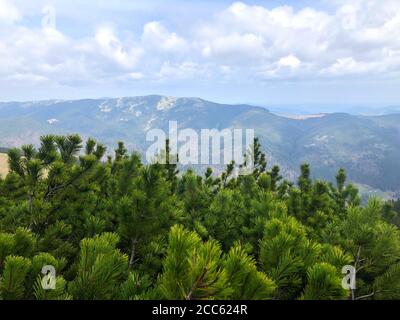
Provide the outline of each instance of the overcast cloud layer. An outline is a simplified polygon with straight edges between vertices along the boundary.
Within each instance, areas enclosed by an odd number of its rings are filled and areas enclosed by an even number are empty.
[[[22,1],[0,0],[0,100],[14,100],[56,98],[76,98],[157,93],[186,96],[193,95],[230,102],[287,103],[369,103],[396,104],[400,99],[400,0],[314,1],[315,7],[306,6],[309,2],[294,6],[293,1],[261,1],[256,4],[242,2],[215,4],[200,2],[191,6],[179,1],[155,2],[115,1],[114,6],[101,1],[88,1],[83,5],[75,1],[53,1],[52,7],[39,0],[32,4]],[[56,15],[53,22],[53,7]]]

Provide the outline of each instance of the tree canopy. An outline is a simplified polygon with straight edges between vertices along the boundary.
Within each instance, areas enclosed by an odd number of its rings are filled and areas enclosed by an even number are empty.
[[[235,176],[232,163],[217,177],[209,167],[203,175],[191,170],[180,172],[174,162],[145,164],[138,153],[129,154],[122,142],[118,143],[114,156],[106,157],[106,147],[91,138],[84,143],[78,135],[42,137],[39,149],[29,145],[8,151],[10,173],[0,183],[0,299],[76,300],[107,299],[236,299],[297,299],[304,300],[327,299],[400,299],[400,257],[399,202],[385,202],[371,198],[367,205],[362,205],[357,188],[347,181],[346,171],[339,169],[335,183],[312,179],[312,168],[305,163],[296,182],[283,179],[278,166],[270,167],[257,139],[255,143],[254,170],[251,174]],[[352,265],[356,271],[356,288],[349,290],[342,287],[342,267]],[[42,273],[43,266],[53,266],[56,272],[54,289],[48,290],[42,285],[46,275]],[[167,140],[165,153],[172,159]]]

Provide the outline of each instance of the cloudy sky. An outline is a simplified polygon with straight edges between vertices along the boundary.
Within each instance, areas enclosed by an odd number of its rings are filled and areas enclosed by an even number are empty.
[[[127,0],[42,0],[0,0],[0,101],[109,97],[161,94],[177,96],[196,96],[222,102],[244,102],[264,105],[299,104],[400,105],[400,0],[275,0],[234,2],[223,0],[214,1],[156,0],[137,1]]]

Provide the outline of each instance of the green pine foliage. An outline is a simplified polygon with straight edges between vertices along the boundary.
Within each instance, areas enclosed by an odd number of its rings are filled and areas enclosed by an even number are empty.
[[[160,298],[167,299],[184,299],[188,300],[197,299],[219,299],[227,298],[231,291],[227,285],[227,274],[222,265],[222,251],[220,245],[214,240],[203,242],[199,236],[194,232],[187,231],[181,226],[177,225],[171,229],[166,257],[164,261],[164,268],[158,285],[160,289]]]
[[[307,283],[305,287],[303,295],[302,294],[301,299],[308,300],[324,300],[345,299],[347,292],[343,288],[340,283],[341,278],[338,276],[336,268],[331,265],[327,263],[318,263],[309,268],[307,272]]]
[[[1,297],[6,300],[15,300],[24,298],[26,289],[24,283],[28,273],[31,266],[31,262],[26,258],[18,256],[14,256],[10,255],[5,260],[3,273],[0,279],[0,289]]]
[[[39,148],[30,145],[8,150],[10,173],[0,183],[0,299],[59,300],[109,300],[176,299],[189,300],[218,299],[251,300],[279,299],[306,300],[349,299],[353,300],[400,299],[400,206],[398,201],[385,202],[374,198],[362,206],[357,189],[347,181],[346,171],[339,169],[335,183],[313,179],[311,166],[303,164],[296,182],[284,180],[278,166],[269,167],[259,141],[255,138],[253,152],[245,154],[254,164],[253,171],[246,175],[235,176],[235,162],[217,176],[210,167],[201,175],[192,170],[180,172],[168,140],[164,154],[167,161],[145,164],[138,153],[129,153],[122,142],[118,143],[114,156],[108,155],[105,147],[91,138],[85,144],[78,135],[62,136],[43,136]],[[342,267],[352,265],[357,272],[355,290],[342,288]],[[53,266],[56,271],[54,280],[55,288],[48,290],[43,284],[49,276],[42,273],[44,266]]]

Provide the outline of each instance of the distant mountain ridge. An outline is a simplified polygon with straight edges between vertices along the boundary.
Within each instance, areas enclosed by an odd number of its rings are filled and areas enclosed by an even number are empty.
[[[94,137],[113,148],[118,140],[124,141],[130,149],[144,151],[146,132],[152,128],[161,128],[168,132],[168,121],[172,120],[177,121],[180,128],[191,128],[198,130],[204,128],[215,129],[233,128],[254,129],[269,157],[270,164],[279,163],[286,177],[293,179],[297,176],[299,165],[304,162],[310,162],[315,177],[332,180],[338,168],[343,167],[347,170],[350,179],[358,183],[386,191],[400,192],[400,114],[393,114],[377,116],[366,116],[337,113],[300,118],[291,118],[275,114],[262,107],[220,104],[196,98],[179,98],[154,95],[139,97],[108,99],[91,99],[71,101],[65,100],[55,100],[32,102],[14,102],[0,103],[0,147],[18,146],[28,143],[37,143],[41,135],[51,133],[59,134],[80,133],[84,138]]]
[[[398,114],[400,113],[400,105],[387,105],[378,107],[376,106],[368,106],[346,105],[298,105],[275,105],[269,106],[269,111],[280,114],[303,115],[313,114],[330,113],[346,113],[354,115],[377,116],[383,115]]]

